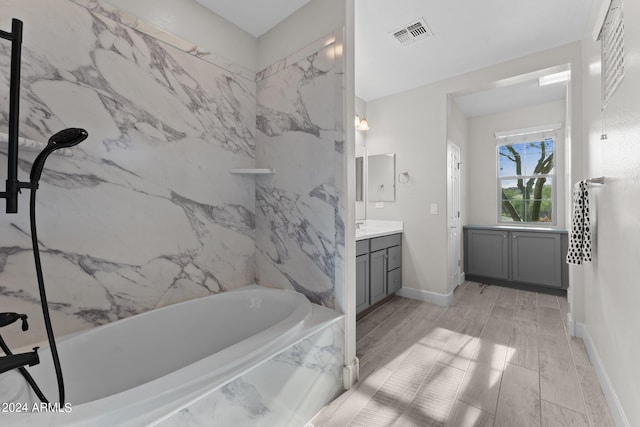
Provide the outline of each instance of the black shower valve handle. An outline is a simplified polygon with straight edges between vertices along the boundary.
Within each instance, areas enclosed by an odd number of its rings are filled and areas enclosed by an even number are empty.
[[[20,314],[12,312],[8,312],[4,313],[0,313],[0,327],[4,327],[13,323],[20,319],[22,320],[22,330],[27,331],[29,327],[28,325],[27,318],[28,316],[25,314]]]

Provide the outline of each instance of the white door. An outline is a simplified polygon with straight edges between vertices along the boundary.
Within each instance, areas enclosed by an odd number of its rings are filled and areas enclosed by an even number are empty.
[[[453,289],[461,283],[461,254],[460,193],[460,150],[458,146],[452,143],[448,143],[448,204],[449,248],[449,289]]]

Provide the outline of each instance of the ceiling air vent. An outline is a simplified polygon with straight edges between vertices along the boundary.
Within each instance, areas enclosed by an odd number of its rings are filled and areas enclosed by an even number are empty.
[[[391,34],[399,43],[405,45],[410,44],[417,41],[431,37],[433,34],[426,25],[425,21],[422,18],[402,27],[395,30]]]

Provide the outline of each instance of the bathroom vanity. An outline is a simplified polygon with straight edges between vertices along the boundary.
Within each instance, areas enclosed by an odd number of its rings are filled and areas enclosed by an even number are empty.
[[[499,226],[464,226],[465,279],[472,281],[511,286],[534,290],[556,290],[562,293],[568,288],[568,266],[565,261],[568,245],[568,233],[564,229]]]
[[[401,254],[403,225],[401,221],[369,221],[362,222],[360,227],[356,229],[356,309],[359,313],[398,291],[402,285],[401,265],[402,261]]]

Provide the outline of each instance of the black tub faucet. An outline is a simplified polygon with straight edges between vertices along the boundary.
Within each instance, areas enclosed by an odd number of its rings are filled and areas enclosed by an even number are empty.
[[[34,347],[33,351],[31,352],[24,353],[0,357],[0,374],[11,370],[25,366],[33,366],[39,364],[39,357],[37,353],[38,347]]]
[[[22,320],[22,331],[28,331],[27,314],[21,314],[10,312],[6,313],[0,313],[0,327],[4,327],[13,323],[20,319]]]
[[[32,352],[17,354],[15,355],[11,353],[0,338],[0,342],[6,355],[0,358],[0,374],[10,370],[22,367],[27,365],[32,366],[39,363],[39,357],[37,353],[38,347],[35,347]],[[22,320],[22,330],[24,331],[28,330],[27,315],[10,312],[5,313],[0,313],[0,328],[12,324],[18,320]]]

